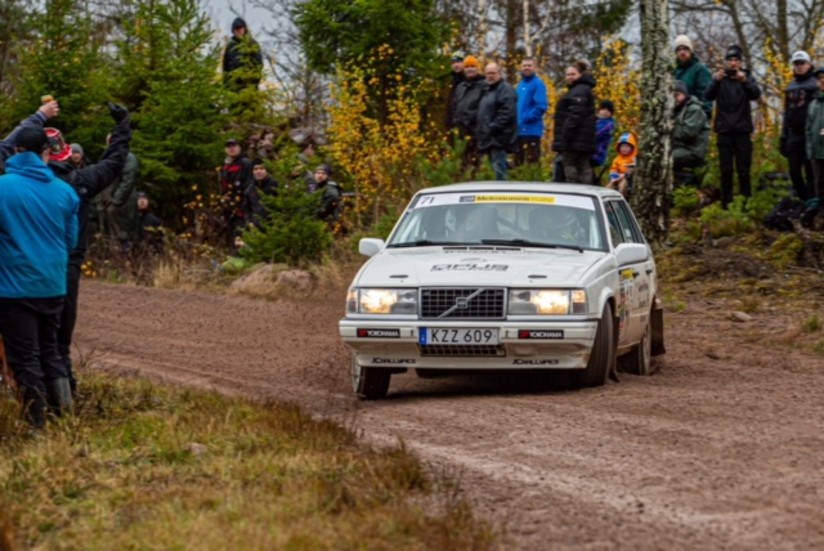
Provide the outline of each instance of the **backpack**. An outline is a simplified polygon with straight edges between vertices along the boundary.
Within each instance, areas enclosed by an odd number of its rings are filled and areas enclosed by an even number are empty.
[[[785,198],[780,201],[769,213],[764,220],[764,224],[766,228],[773,230],[785,232],[790,232],[794,230],[792,220],[796,220],[800,219],[805,210],[805,203],[795,199]]]

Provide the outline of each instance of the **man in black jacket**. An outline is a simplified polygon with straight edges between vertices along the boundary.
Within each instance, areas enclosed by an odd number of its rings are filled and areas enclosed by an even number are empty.
[[[61,323],[58,335],[59,352],[69,374],[73,392],[76,388],[76,381],[73,374],[70,354],[74,328],[76,323],[80,276],[88,245],[88,231],[89,209],[92,199],[109,186],[122,173],[128,153],[131,139],[130,118],[128,110],[119,105],[109,104],[111,115],[116,124],[111,134],[111,140],[100,162],[78,169],[71,161],[71,146],[64,141],[59,129],[47,128],[46,133],[51,144],[48,164],[55,176],[72,185],[80,200],[78,224],[79,228],[77,244],[70,254],[69,261],[67,294],[61,317]],[[60,114],[56,101],[44,105],[33,115],[26,119],[8,136],[0,144],[0,158],[3,162],[13,153],[16,137],[23,128],[42,128],[46,121]]]
[[[791,58],[794,78],[789,84],[785,91],[785,103],[780,140],[780,151],[788,160],[790,176],[796,194],[802,202],[813,197],[814,180],[812,163],[806,156],[806,142],[805,133],[807,116],[810,104],[818,92],[818,85],[814,75],[815,69],[812,64],[809,54],[804,51],[796,51]]]
[[[725,208],[733,199],[734,164],[738,174],[740,193],[746,197],[751,197],[751,182],[750,175],[753,148],[751,135],[754,130],[751,103],[759,99],[761,91],[753,76],[743,66],[743,51],[738,45],[729,46],[725,56],[725,67],[715,73],[712,81],[705,94],[706,100],[715,101],[716,115],[714,129],[718,136],[717,140],[720,158],[722,203]]]
[[[237,93],[246,88],[257,88],[262,77],[263,63],[262,54],[260,46],[250,35],[245,20],[239,17],[232,22],[232,36],[225,50],[223,58],[223,80],[226,87]]]
[[[552,148],[558,155],[562,169],[556,172],[555,181],[565,181],[571,183],[591,184],[593,180],[593,173],[589,158],[597,150],[597,126],[594,95],[593,91],[597,84],[596,79],[590,74],[588,63],[581,61],[575,61],[567,67],[565,74],[568,90],[557,102],[554,117],[554,131]],[[563,178],[560,178],[559,172],[563,172]]]
[[[477,166],[478,162],[477,146],[475,136],[475,131],[477,123],[478,108],[485,84],[484,78],[479,71],[479,61],[473,56],[467,56],[464,60],[464,71],[465,79],[458,87],[455,94],[454,125],[459,135],[465,142],[465,147],[463,155],[463,167]]]
[[[503,80],[500,67],[494,63],[489,63],[485,68],[486,83],[478,107],[477,125],[475,134],[478,151],[488,155],[492,164],[497,180],[506,180],[508,167],[507,154],[516,148],[518,128],[517,123],[517,95],[513,88]]]

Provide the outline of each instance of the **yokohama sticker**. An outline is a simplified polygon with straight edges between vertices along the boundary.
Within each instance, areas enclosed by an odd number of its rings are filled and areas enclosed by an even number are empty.
[[[550,329],[534,330],[522,329],[518,331],[518,338],[523,339],[557,340],[564,340],[564,330]]]
[[[376,329],[358,328],[356,331],[357,337],[362,338],[400,338],[401,334],[400,329]]]

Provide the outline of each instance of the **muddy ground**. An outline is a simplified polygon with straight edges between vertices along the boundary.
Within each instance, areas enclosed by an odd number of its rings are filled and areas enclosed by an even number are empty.
[[[504,527],[507,548],[536,549],[822,549],[824,543],[824,358],[809,346],[809,338],[797,328],[804,315],[784,316],[779,311],[755,310],[746,323],[729,317],[736,300],[689,293],[668,300],[667,324],[668,350],[656,375],[646,378],[622,375],[621,381],[598,389],[571,392],[550,377],[531,374],[503,377],[460,377],[418,380],[413,374],[395,376],[386,401],[357,403],[349,384],[349,355],[337,336],[337,322],[343,310],[342,293],[294,302],[273,302],[209,293],[181,292],[83,282],[82,286],[77,349],[92,365],[134,370],[167,381],[261,398],[296,401],[313,412],[339,417],[379,443],[402,439],[435,467],[460,478],[464,492],[480,514]]]

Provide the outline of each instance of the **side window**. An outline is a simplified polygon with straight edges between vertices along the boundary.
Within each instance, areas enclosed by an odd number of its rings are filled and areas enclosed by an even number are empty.
[[[628,242],[644,244],[645,241],[641,232],[633,216],[629,207],[625,201],[615,201],[614,204],[623,232],[625,242]]]
[[[618,217],[615,210],[616,201],[608,201],[604,203],[604,208],[608,219],[610,239],[614,248],[620,244],[626,242]]]

